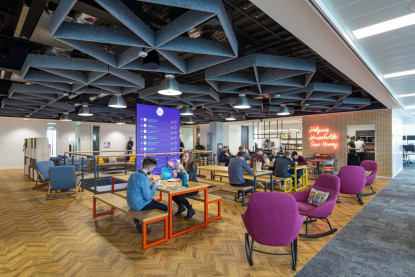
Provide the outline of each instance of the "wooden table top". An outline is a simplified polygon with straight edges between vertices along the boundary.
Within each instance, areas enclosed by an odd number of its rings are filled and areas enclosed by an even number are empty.
[[[229,167],[225,166],[209,165],[207,166],[199,166],[198,169],[212,171],[228,172],[228,168]],[[273,171],[269,170],[260,170],[262,171],[257,171],[252,175],[260,175],[273,173]]]
[[[162,180],[160,185],[157,189],[157,191],[160,191],[166,193],[175,193],[179,191],[184,192],[186,191],[195,189],[208,187],[208,185],[207,184],[203,184],[196,182],[188,181],[188,185],[187,187],[183,187],[181,181],[174,182],[170,182],[166,180]],[[131,176],[131,172],[130,174],[126,174],[112,175],[111,177],[116,180],[122,181],[127,183],[130,176]],[[154,181],[160,179],[160,176],[158,175],[151,174],[150,177],[153,177]]]

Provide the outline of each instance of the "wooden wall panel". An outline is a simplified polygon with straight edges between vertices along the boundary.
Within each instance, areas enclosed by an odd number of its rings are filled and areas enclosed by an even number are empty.
[[[375,124],[375,159],[378,163],[379,168],[378,173],[379,176],[392,177],[392,110],[375,110],[373,111],[368,111],[352,112],[331,114],[304,116],[303,119],[303,155],[306,157],[311,157],[315,152],[326,153],[334,153],[340,162],[340,166],[346,165],[347,161],[346,157],[347,141],[347,126],[352,125]],[[322,148],[311,148],[308,139],[308,131],[310,127],[317,125],[322,128],[327,127],[339,135],[339,146],[337,150],[329,150]]]

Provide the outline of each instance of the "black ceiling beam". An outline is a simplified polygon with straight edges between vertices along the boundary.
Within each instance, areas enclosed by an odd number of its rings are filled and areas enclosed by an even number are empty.
[[[282,40],[283,40],[280,36],[266,26],[259,22],[259,21],[252,17],[247,13],[238,7],[234,5],[234,4],[227,0],[224,1],[230,6],[236,10],[241,13],[249,19],[264,29],[276,37],[277,39]]]
[[[47,0],[33,0],[26,18],[21,31],[20,36],[21,37],[26,39],[30,39],[37,24],[44,10]]]

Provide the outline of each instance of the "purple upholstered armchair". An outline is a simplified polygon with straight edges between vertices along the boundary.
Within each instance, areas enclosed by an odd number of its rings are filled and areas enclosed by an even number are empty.
[[[372,185],[376,177],[378,169],[378,165],[376,161],[369,160],[365,160],[361,162],[360,166],[364,168],[366,172],[367,171],[371,171],[372,173],[367,177],[366,178],[366,182],[365,186],[368,187],[370,187],[372,191],[372,193],[366,193],[368,194],[361,193],[361,195],[366,196],[376,194],[376,192],[373,188]]]
[[[294,193],[292,195],[296,199],[300,214],[307,217],[305,222],[306,226],[306,234],[300,234],[301,237],[313,238],[317,238],[329,235],[337,231],[337,227],[333,229],[327,217],[331,214],[335,206],[339,192],[340,188],[340,180],[337,176],[329,174],[320,174],[312,187],[317,190],[329,193],[328,199],[323,204],[318,207],[307,203],[311,188],[307,190]],[[319,219],[327,223],[330,227],[330,231],[324,233],[318,234],[308,234],[308,223],[314,222]]]
[[[269,254],[280,255],[292,255],[292,269],[296,270],[297,254],[297,237],[301,229],[303,223],[303,219],[299,213],[297,204],[294,197],[288,194],[272,192],[257,192],[251,196],[246,212],[241,213],[242,219],[247,230],[245,237],[245,244],[246,252],[249,264],[253,266],[252,255],[253,251]],[[273,246],[285,246],[291,244],[291,253],[285,254],[278,254],[259,251],[253,248],[254,241],[264,245]],[[249,242],[249,236],[251,236],[251,242]]]
[[[363,199],[362,201],[361,193],[366,183],[366,177],[364,168],[360,166],[344,166],[340,168],[338,176],[340,179],[340,193],[347,194],[356,194],[357,197],[360,204],[364,204]]]

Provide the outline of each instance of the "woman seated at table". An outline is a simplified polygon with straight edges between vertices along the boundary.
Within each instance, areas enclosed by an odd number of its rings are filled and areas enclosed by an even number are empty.
[[[173,176],[176,178],[184,174],[188,174],[188,181],[198,182],[197,177],[197,167],[193,160],[193,153],[188,150],[183,152],[181,159],[179,164],[178,162],[176,168],[173,161],[168,161],[169,165],[173,168]],[[195,215],[195,211],[192,207],[188,201],[186,197],[197,195],[199,191],[192,192],[171,197],[172,199],[178,206],[178,211],[174,214],[179,217],[187,208],[187,215],[183,218],[187,220],[190,219]]]

